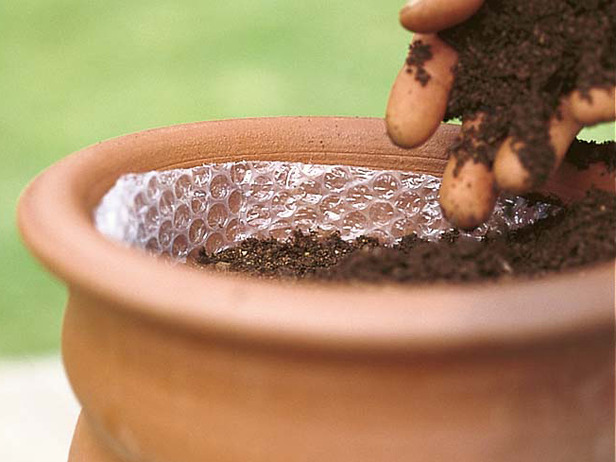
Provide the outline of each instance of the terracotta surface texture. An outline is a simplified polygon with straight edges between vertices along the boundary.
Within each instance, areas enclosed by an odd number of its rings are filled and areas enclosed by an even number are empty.
[[[96,204],[121,174],[237,160],[277,160],[325,164],[345,164],[440,175],[445,167],[446,150],[459,128],[443,125],[435,137],[420,149],[402,150],[389,144],[383,120],[335,118],[272,118],[196,123],[137,133],[91,146],[52,166],[28,187],[19,204],[19,225],[26,244],[45,266],[67,284],[70,295],[64,323],[63,354],[68,377],[83,408],[70,457],[71,462],[336,461],[572,461],[614,461],[614,263],[538,279],[464,285],[390,286],[340,286],[262,281],[231,275],[202,273],[167,263],[105,239],[94,228],[92,214]],[[565,199],[581,195],[590,185],[614,189],[614,177],[596,169],[584,172],[564,168],[547,187]]]

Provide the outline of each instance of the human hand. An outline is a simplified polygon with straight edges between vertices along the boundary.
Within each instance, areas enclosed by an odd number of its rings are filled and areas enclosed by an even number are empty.
[[[437,32],[463,22],[475,14],[483,4],[483,0],[421,0],[409,2],[400,12],[400,21],[404,27],[415,32],[412,43],[421,45],[421,53],[414,55],[424,59],[421,66],[407,61],[398,75],[391,91],[386,117],[388,134],[395,143],[403,147],[415,147],[427,141],[436,130],[445,116],[454,78],[452,71],[458,60],[457,52],[438,37]],[[486,139],[480,136],[482,114],[474,114],[463,119],[461,139],[454,148],[444,173],[439,200],[444,213],[451,222],[460,228],[472,228],[487,220],[493,209],[499,190],[521,194],[533,188],[532,175],[518,158],[519,142],[509,136],[502,142],[491,165],[472,160],[472,151],[479,150]],[[589,99],[577,90],[563,97],[557,112],[549,121],[549,137],[555,156],[552,172],[559,166],[570,144],[582,127],[616,119],[615,89],[596,89],[589,90]]]

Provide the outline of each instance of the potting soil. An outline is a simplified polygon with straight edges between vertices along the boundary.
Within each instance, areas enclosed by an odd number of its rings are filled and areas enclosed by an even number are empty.
[[[583,200],[561,208],[550,216],[516,230],[490,233],[479,240],[453,232],[446,233],[437,241],[428,241],[411,234],[392,246],[381,245],[376,239],[361,237],[352,241],[343,241],[337,233],[325,235],[297,231],[287,240],[249,238],[234,247],[209,255],[203,248],[192,256],[194,265],[217,270],[240,272],[267,278],[282,278],[336,281],[391,282],[409,283],[444,280],[449,281],[470,281],[521,276],[536,276],[609,260],[616,257],[616,195],[602,191],[591,191]]]

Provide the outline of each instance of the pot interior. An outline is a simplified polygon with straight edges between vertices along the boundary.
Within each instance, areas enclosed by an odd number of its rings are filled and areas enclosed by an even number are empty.
[[[405,235],[413,233],[424,239],[434,239],[453,229],[442,214],[438,202],[439,178],[428,174],[343,165],[329,165],[274,161],[238,161],[219,164],[206,164],[196,167],[123,175],[103,198],[95,213],[95,225],[105,235],[134,247],[182,260],[194,249],[204,246],[208,252],[215,252],[249,237],[284,239],[295,230],[325,232],[338,231],[343,239],[353,239],[363,235],[377,238],[389,245]],[[489,232],[501,232],[528,224],[546,216],[558,208],[547,203],[530,203],[522,197],[501,197],[489,222],[466,234],[477,239]]]

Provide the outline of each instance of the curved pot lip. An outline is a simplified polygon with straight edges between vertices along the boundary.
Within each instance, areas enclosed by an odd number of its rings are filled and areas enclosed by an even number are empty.
[[[72,154],[40,174],[23,192],[18,209],[18,224],[25,243],[37,258],[75,292],[87,293],[108,301],[113,307],[196,333],[216,334],[232,340],[273,345],[335,349],[341,351],[428,351],[484,345],[512,345],[612,327],[614,317],[614,262],[585,269],[529,280],[516,280],[462,285],[438,284],[409,287],[391,285],[369,286],[302,283],[280,283],[227,275],[203,273],[184,267],[176,267],[109,240],[95,230],[92,218],[92,207],[122,172],[114,162],[102,164],[101,159],[121,151],[126,157],[145,143],[155,143],[176,136],[189,142],[193,134],[221,127],[231,132],[265,126],[317,129],[335,124],[343,129],[363,129],[384,133],[382,119],[323,117],[280,117],[190,123],[135,133],[99,143]],[[87,187],[94,178],[105,178],[99,186]],[[137,165],[137,169],[148,170],[148,165]]]

